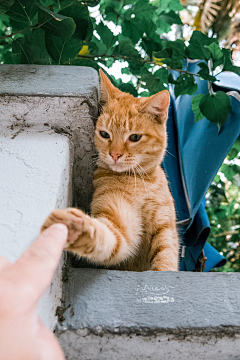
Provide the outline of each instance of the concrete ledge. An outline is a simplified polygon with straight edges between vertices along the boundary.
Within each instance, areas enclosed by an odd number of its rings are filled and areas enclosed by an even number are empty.
[[[239,354],[240,346],[239,338],[240,330],[240,304],[239,300],[240,288],[240,274],[224,273],[220,274],[212,273],[187,273],[155,272],[149,271],[141,273],[90,269],[76,269],[70,268],[68,274],[68,279],[63,288],[63,307],[58,328],[57,335],[68,359],[75,360],[81,355],[81,359],[148,359],[159,359],[159,351],[165,349],[163,359],[181,359],[191,358],[190,353],[186,353],[182,350],[181,358],[178,351],[190,341],[192,345],[188,349],[196,347],[196,355],[202,343],[206,342],[211,348],[213,343],[219,341],[219,352],[223,351],[225,345],[231,340],[234,346],[223,352],[224,356],[236,350],[235,355]],[[215,347],[216,357],[210,356],[204,358],[202,354],[197,359],[230,359],[230,357],[218,357],[218,347]],[[91,341],[95,344],[89,350],[86,344]],[[171,345],[166,346],[166,342],[171,340]],[[208,353],[207,346],[203,351]]]
[[[4,95],[25,96],[30,96],[73,97],[89,96],[89,99],[93,98],[98,99],[98,79],[96,70],[89,67],[70,66],[52,65],[48,66],[38,65],[11,65],[1,64],[0,71],[1,81],[0,96]]]
[[[218,273],[162,272],[145,271],[141,273],[135,272],[92,269],[78,269],[70,268],[68,275],[68,280],[63,287],[63,297],[64,307],[68,309],[64,314],[65,320],[59,328],[75,330],[88,328],[94,333],[99,334],[106,332],[115,333],[138,333],[151,334],[171,330],[203,328],[211,328],[216,330],[219,326],[221,332],[223,326],[240,327],[240,321],[240,273]]]

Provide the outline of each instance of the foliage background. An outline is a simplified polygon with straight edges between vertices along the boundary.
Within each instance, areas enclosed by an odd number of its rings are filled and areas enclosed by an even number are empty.
[[[204,116],[221,128],[231,111],[229,97],[223,92],[214,93],[212,87],[216,75],[222,71],[232,71],[240,76],[240,68],[232,63],[230,48],[235,50],[235,59],[240,48],[240,5],[238,1],[228,0],[221,1],[215,0],[175,0],[102,0],[97,8],[98,0],[4,0],[0,0],[0,63],[91,66],[97,69],[101,66],[108,71],[119,62],[122,75],[128,75],[126,82],[115,78],[115,84],[123,91],[131,93],[135,96],[149,96],[168,87],[169,84],[173,84],[175,96],[193,95],[197,91],[196,76],[209,81],[209,95],[196,95],[192,103],[196,121],[201,120]],[[239,195],[240,177],[239,165],[240,139],[235,144],[214,180],[207,195],[206,206],[212,229],[209,240],[228,260],[227,265],[221,271],[240,271],[240,241],[239,237],[240,219],[240,199]],[[201,60],[199,73],[193,76],[187,71],[188,58]],[[171,69],[177,70],[179,76],[172,75]],[[229,49],[219,46],[219,41]]]

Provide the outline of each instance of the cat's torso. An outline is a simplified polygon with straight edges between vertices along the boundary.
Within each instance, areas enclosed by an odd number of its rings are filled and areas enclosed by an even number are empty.
[[[117,265],[112,265],[106,262],[107,268],[134,271],[145,271],[150,269],[150,262],[149,254],[152,238],[159,225],[168,223],[175,227],[176,219],[174,205],[169,189],[165,173],[159,165],[152,171],[147,174],[142,175],[129,173],[119,173],[107,170],[103,168],[98,168],[95,173],[94,187],[95,189],[91,206],[91,213],[93,217],[97,218],[100,212],[115,213],[115,205],[118,209],[118,214],[121,214],[121,222],[132,229],[133,235],[130,240],[136,244],[137,248],[133,256],[126,259]],[[158,224],[156,224],[156,216],[158,219]],[[128,215],[131,211],[131,217]]]

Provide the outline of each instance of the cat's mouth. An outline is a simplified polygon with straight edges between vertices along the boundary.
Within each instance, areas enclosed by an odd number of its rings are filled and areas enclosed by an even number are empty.
[[[129,166],[122,164],[118,164],[118,163],[116,164],[110,164],[112,165],[108,164],[108,166],[109,166],[111,170],[118,172],[124,172],[129,171]]]

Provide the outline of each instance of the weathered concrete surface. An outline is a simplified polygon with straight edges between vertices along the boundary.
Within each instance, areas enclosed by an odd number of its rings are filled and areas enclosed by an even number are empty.
[[[82,330],[72,331],[69,330],[58,334],[58,338],[63,349],[67,360],[148,360],[146,359],[156,360],[240,360],[240,335],[234,335],[230,337],[211,334],[212,335],[199,334],[180,336],[170,334],[146,336],[146,337],[134,334],[130,336],[126,335],[120,335],[106,334],[102,336],[94,335]]]
[[[151,334],[171,329],[175,330],[181,328],[185,329],[198,328],[217,328],[223,326],[231,326],[240,327],[240,273],[220,273],[160,272],[147,271],[140,273],[135,272],[89,269],[73,269],[69,270],[68,279],[63,288],[63,299],[65,308],[69,307],[64,314],[65,319],[59,329],[69,329],[74,330],[87,328],[99,335],[105,331],[115,333],[137,333]]]
[[[63,289],[63,315],[56,334],[64,351],[67,360],[121,360],[125,359],[138,360],[150,359],[154,360],[217,359],[240,359],[240,274],[226,273],[191,273],[155,272],[149,271],[141,273],[92,269],[77,269],[71,268],[68,273],[68,278]]]
[[[88,67],[51,65],[52,66],[32,65],[7,65],[1,64],[0,71],[1,84],[0,93],[5,95],[10,94],[17,95],[46,96],[57,97],[62,96],[67,97],[72,96],[79,97],[83,96],[98,99],[98,79],[96,70]]]
[[[0,135],[0,176],[1,180],[0,195],[1,200],[0,209],[0,254],[6,256],[13,261],[24,251],[39,233],[40,226],[49,213],[55,208],[64,208],[72,204],[72,187],[74,192],[75,205],[87,210],[91,200],[92,192],[92,177],[95,161],[96,151],[93,143],[94,125],[98,111],[97,99],[98,85],[98,76],[96,70],[81,67],[24,65],[0,65],[0,120],[1,124]],[[51,286],[39,305],[39,311],[46,325],[53,330],[56,321],[55,312],[61,296],[61,266],[60,266]]]

